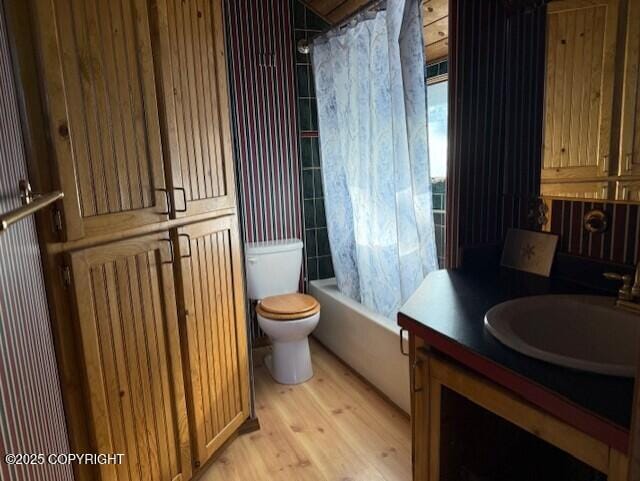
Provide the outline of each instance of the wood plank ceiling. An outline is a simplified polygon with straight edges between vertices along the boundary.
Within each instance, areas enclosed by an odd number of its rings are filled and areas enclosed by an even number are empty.
[[[423,0],[423,9],[425,53],[427,63],[431,63],[442,59],[448,55],[448,0]],[[307,0],[306,4],[330,22],[335,25],[371,1],[369,0]]]
[[[423,3],[423,34],[425,46],[425,55],[427,63],[431,63],[438,60],[442,59],[448,55],[448,18],[449,0],[425,0]]]

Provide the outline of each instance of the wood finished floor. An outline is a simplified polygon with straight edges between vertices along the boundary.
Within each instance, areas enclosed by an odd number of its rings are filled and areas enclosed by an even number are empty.
[[[237,438],[220,456],[202,477],[202,481],[258,481],[265,480],[300,481],[322,480],[337,481],[402,481],[411,479],[411,437],[409,420],[396,407],[392,406],[319,344],[312,341],[311,346],[315,377],[302,385],[286,386],[275,383],[261,361],[269,348],[255,351],[256,404],[261,430]]]

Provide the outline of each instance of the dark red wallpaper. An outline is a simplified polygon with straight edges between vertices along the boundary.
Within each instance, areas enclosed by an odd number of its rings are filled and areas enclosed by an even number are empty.
[[[302,219],[300,187],[300,169],[297,150],[297,139],[293,36],[290,2],[278,0],[227,0],[227,33],[234,136],[237,158],[240,205],[245,241],[251,242],[289,238],[302,238]]]
[[[638,262],[640,242],[640,205],[617,203],[576,201],[556,199],[551,201],[551,232],[560,235],[558,251],[569,254],[609,262],[633,266]],[[608,227],[606,231],[600,234],[587,232],[583,227],[585,214],[594,209],[601,209],[608,215]]]
[[[8,231],[0,233],[0,479],[28,481],[73,481],[72,467],[65,465],[31,465],[27,463],[12,466],[3,461],[6,454],[29,453],[68,453],[69,449],[59,381],[37,239],[32,216],[11,226]],[[27,178],[26,163],[16,94],[3,9],[0,5],[0,132],[0,213],[20,206],[18,179]]]

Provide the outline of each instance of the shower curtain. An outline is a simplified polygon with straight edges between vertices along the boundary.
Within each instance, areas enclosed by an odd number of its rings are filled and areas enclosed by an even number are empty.
[[[388,0],[386,10],[362,14],[342,30],[334,31],[313,41],[312,58],[317,96],[322,174],[330,246],[338,287],[345,294],[384,315],[393,319],[402,304],[415,290],[429,271],[437,270],[428,151],[421,8],[419,0]]]

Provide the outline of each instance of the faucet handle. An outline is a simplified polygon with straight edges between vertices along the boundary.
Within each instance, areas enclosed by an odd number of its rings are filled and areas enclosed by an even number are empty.
[[[618,291],[618,297],[620,300],[633,301],[632,288],[633,277],[627,274],[621,275],[623,274],[609,272],[605,272],[603,275],[606,279],[622,281],[623,285],[621,287]]]

